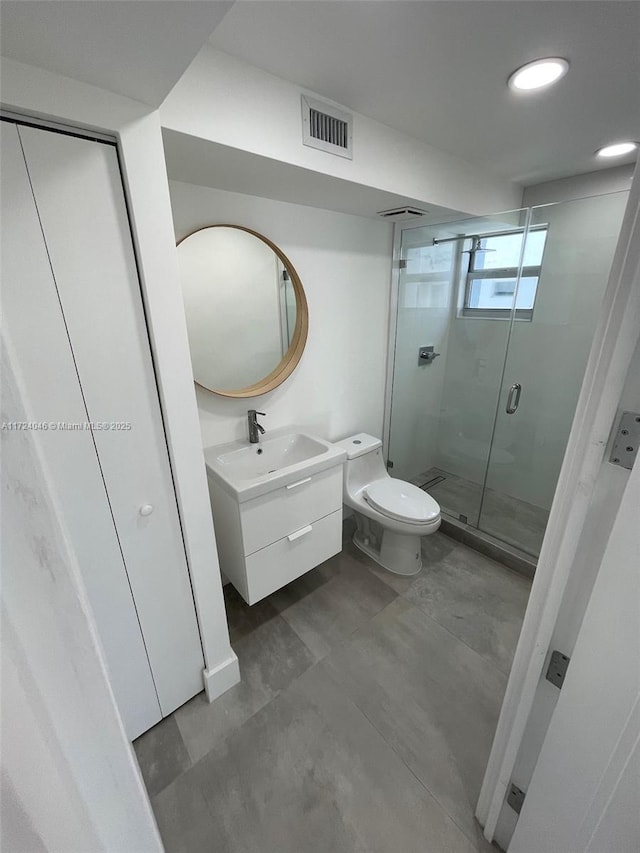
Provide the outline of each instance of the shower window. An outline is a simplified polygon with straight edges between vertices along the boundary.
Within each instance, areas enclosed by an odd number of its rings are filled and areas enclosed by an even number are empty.
[[[462,250],[462,256],[468,255],[464,300],[461,315],[467,317],[498,318],[509,319],[515,297],[516,319],[531,320],[547,234],[547,226],[543,225],[528,231],[519,283],[518,276],[525,230],[519,229],[491,236],[472,235],[465,243],[467,247]]]

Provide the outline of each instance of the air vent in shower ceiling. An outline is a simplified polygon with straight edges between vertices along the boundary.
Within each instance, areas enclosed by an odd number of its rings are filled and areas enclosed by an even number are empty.
[[[406,206],[382,211],[378,211],[378,215],[385,219],[389,219],[393,221],[403,221],[421,217],[425,215],[430,211],[416,207]]]
[[[307,146],[353,160],[352,145],[352,115],[323,102],[312,99],[307,96],[301,95],[302,113],[303,144]]]

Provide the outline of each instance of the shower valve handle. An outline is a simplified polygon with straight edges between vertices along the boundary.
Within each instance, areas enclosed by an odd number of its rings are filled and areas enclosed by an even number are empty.
[[[419,347],[419,363],[432,363],[436,357],[440,356],[440,353],[434,352],[434,346],[429,346],[427,347]]]

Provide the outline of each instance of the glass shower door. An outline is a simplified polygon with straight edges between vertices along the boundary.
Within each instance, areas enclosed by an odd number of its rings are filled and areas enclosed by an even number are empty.
[[[499,256],[501,265],[509,270],[512,278],[517,275],[519,249],[509,238],[495,249],[482,235],[519,230],[521,244],[525,211],[512,212],[402,231],[401,262],[399,285],[389,447],[390,475],[411,481],[429,492],[438,502],[445,513],[474,526],[478,524],[509,334],[511,309],[514,300],[515,281],[508,282],[496,299],[492,297],[493,279],[488,258]],[[431,347],[435,357],[422,358],[421,350]],[[504,322],[496,322],[495,311]]]
[[[515,317],[509,325],[510,332],[478,528],[536,557],[539,553],[569,434],[627,200],[627,191],[532,208],[524,249],[522,274],[517,280]]]

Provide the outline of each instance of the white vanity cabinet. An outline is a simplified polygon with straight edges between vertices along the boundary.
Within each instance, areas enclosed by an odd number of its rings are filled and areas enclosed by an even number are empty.
[[[272,490],[243,501],[219,479],[207,464],[208,483],[221,569],[249,604],[253,604],[280,588],[340,551],[342,546],[342,460],[338,457],[332,466],[319,471],[301,471],[284,483],[275,483]]]

